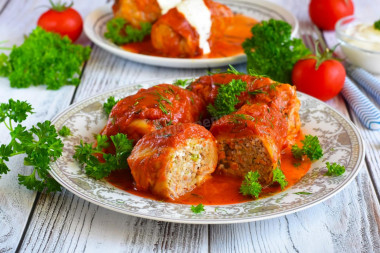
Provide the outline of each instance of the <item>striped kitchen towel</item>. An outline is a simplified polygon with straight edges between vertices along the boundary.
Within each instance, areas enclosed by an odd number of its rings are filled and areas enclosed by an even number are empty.
[[[351,77],[353,79],[369,93],[376,101],[380,106],[380,80],[375,77],[364,69],[350,65],[351,66],[347,66],[347,72]]]
[[[372,130],[380,130],[380,111],[360,90],[347,76],[345,82],[345,83],[343,88],[341,92],[346,100],[350,105],[364,126]]]

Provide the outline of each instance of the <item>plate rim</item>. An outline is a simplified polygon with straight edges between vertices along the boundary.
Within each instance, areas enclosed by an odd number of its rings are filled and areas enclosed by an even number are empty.
[[[340,187],[333,189],[322,197],[286,211],[280,211],[277,213],[264,216],[256,216],[240,218],[222,219],[188,219],[174,218],[156,217],[158,216],[135,213],[105,204],[101,201],[87,196],[76,190],[67,183],[55,173],[54,169],[50,170],[49,174],[65,188],[75,195],[87,201],[110,210],[137,217],[160,221],[189,224],[231,224],[265,220],[279,217],[301,211],[314,206],[332,197],[341,191],[351,183],[355,179],[363,165],[365,157],[365,148],[364,141],[357,127],[341,113],[331,106],[318,99],[304,93],[298,91],[296,92],[310,99],[317,101],[330,109],[335,113],[350,126],[358,140],[358,158],[353,168],[353,173],[341,183]],[[157,78],[144,81],[135,82],[130,84],[119,87],[93,95],[83,100],[74,103],[58,114],[51,120],[53,125],[64,115],[77,107],[87,103],[92,100],[95,100],[108,94],[116,93],[117,91],[140,86],[143,84],[152,85],[164,82],[173,81],[177,79],[197,78],[193,76],[184,76],[186,77],[170,78]],[[224,205],[227,206],[234,205],[236,204]]]
[[[130,52],[112,44],[111,42],[107,43],[103,41],[103,39],[98,38],[99,34],[94,31],[95,25],[92,19],[99,16],[98,11],[103,15],[107,15],[111,14],[111,4],[106,4],[94,10],[85,17],[83,29],[87,37],[94,43],[101,48],[117,56],[131,61],[156,66],[175,68],[202,68],[226,66],[230,64],[237,64],[246,62],[247,56],[243,54],[233,56],[217,58],[194,59],[192,58],[174,58],[154,56],[147,55]],[[271,2],[258,0],[223,0],[226,2],[241,3],[254,4],[263,7],[275,10],[279,10],[281,13],[285,13],[294,23],[294,27],[292,27],[292,37],[294,37],[298,34],[299,24],[298,20],[290,11],[279,5]]]

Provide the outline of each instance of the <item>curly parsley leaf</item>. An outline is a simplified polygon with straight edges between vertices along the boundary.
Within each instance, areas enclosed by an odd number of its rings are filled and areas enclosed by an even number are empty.
[[[284,21],[272,19],[268,21],[263,21],[253,26],[251,30],[252,34],[251,38],[245,40],[242,45],[247,56],[247,69],[248,73],[257,73],[268,76],[273,79],[280,82],[287,83],[291,83],[291,72],[295,63],[300,59],[312,53],[308,50],[300,39],[292,39],[291,35],[292,29],[290,25]]]
[[[292,146],[291,150],[294,157],[297,159],[301,160],[303,156],[304,155],[305,155],[312,161],[320,159],[323,155],[323,151],[320,144],[319,140],[317,136],[307,135],[306,135],[304,140],[300,141],[303,145],[302,149],[296,144]]]
[[[247,83],[240,80],[233,80],[227,84],[221,86],[218,90],[218,94],[215,100],[214,105],[210,104],[207,106],[207,110],[208,110],[212,117],[219,118],[225,115],[227,115],[235,111],[235,105],[239,103],[239,99],[236,97],[238,96],[247,89]]]
[[[81,65],[90,57],[91,48],[73,44],[68,37],[61,38],[59,34],[48,32],[37,26],[25,40],[21,46],[13,46],[12,50],[8,58],[0,55],[0,74],[9,78],[11,87],[20,88],[26,88],[32,85],[41,85],[46,84],[48,89],[56,90],[67,84],[78,85],[80,81],[79,76],[81,72]]]
[[[273,182],[276,182],[280,184],[282,190],[288,185],[288,181],[287,183],[285,176],[280,168],[277,167],[277,168],[273,170]]]
[[[262,186],[261,185],[258,181],[258,179],[260,176],[258,171],[252,172],[253,171],[249,171],[245,176],[240,188],[240,194],[241,192],[244,196],[249,195],[253,197],[258,198],[259,195],[262,190]]]
[[[80,165],[84,168],[87,175],[96,179],[100,179],[109,176],[112,171],[129,167],[126,161],[132,150],[133,146],[133,141],[128,139],[127,136],[119,132],[118,134],[109,138],[105,135],[96,135],[97,144],[96,146],[92,143],[85,143],[81,140],[79,145],[76,146],[75,149],[74,159],[78,161]],[[110,154],[103,152],[103,149],[108,147],[110,144],[111,140],[115,148],[115,154]],[[105,162],[101,162],[97,156],[102,155]]]
[[[120,99],[118,100],[114,99],[116,98],[112,96],[111,95],[103,105],[103,108],[106,114],[109,115],[111,113],[112,109],[116,104],[116,103],[120,101]]]
[[[71,135],[71,131],[68,127],[64,126],[59,130],[58,134],[62,137],[66,137],[70,135]]]
[[[326,175],[331,176],[339,176],[345,173],[345,166],[335,163],[330,164],[328,161],[326,164],[326,166],[328,170],[326,173]]]
[[[374,23],[374,27],[375,29],[380,31],[380,20],[379,20]]]
[[[0,147],[0,174],[5,174],[10,171],[5,162],[9,161],[10,157],[22,154],[26,155],[24,159],[24,166],[33,166],[33,172],[29,175],[18,175],[19,184],[31,190],[52,192],[61,190],[60,186],[54,179],[49,176],[48,172],[50,169],[50,162],[56,161],[62,154],[63,144],[58,137],[57,131],[50,121],[39,123],[29,129],[19,124],[13,128],[12,123],[19,123],[25,120],[28,114],[32,113],[32,109],[31,105],[23,101],[15,101],[11,99],[6,103],[0,104],[1,111],[0,116],[0,121],[6,125],[10,132],[11,140],[8,145],[2,144]]]
[[[204,206],[201,202],[200,204],[199,204],[196,206],[193,205],[190,207],[192,212],[197,214],[205,211]]]
[[[20,123],[26,119],[28,115],[33,113],[32,111],[33,109],[31,105],[24,101],[20,101],[18,100],[16,101],[12,99],[9,99],[8,103],[4,103],[0,104],[0,123],[4,122],[7,119],[11,121],[13,121],[17,123]],[[9,126],[7,124],[8,128],[9,130]]]
[[[323,151],[320,144],[319,140],[317,136],[307,135],[306,135],[304,140],[300,141],[303,145],[303,153],[312,161],[320,159],[323,155]]]
[[[134,42],[138,42],[142,41],[145,37],[151,33],[151,27],[152,25],[148,22],[140,22],[140,28],[136,28],[128,24],[126,20],[122,18],[113,18],[107,22],[106,27],[107,25],[107,32],[103,35],[114,43],[118,45]]]

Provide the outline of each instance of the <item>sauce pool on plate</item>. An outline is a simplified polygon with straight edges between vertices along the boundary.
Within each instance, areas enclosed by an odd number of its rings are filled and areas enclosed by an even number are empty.
[[[182,196],[175,200],[163,200],[167,202],[196,205],[200,203],[207,205],[220,205],[235,204],[254,200],[251,198],[253,197],[245,196],[239,193],[242,180],[242,178],[218,174],[214,173],[211,178],[190,192]],[[303,176],[307,173],[311,166],[311,162],[309,160],[299,161],[294,158],[291,152],[291,147],[287,147],[281,154],[281,168],[288,182],[287,189],[301,180]],[[109,177],[106,180],[114,186],[135,195],[146,198],[163,201],[149,192],[138,191],[135,187],[132,175],[128,170],[119,170],[117,171],[113,171]],[[264,187],[260,195],[260,199],[281,192],[280,185],[275,184],[268,187]],[[299,140],[303,137],[301,133],[297,139],[297,143],[299,144]]]

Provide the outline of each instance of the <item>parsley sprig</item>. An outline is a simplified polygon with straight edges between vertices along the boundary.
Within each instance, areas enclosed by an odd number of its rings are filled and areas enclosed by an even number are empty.
[[[71,135],[71,131],[68,127],[64,126],[58,131],[58,134],[62,137],[66,137],[70,135]]]
[[[247,195],[251,195],[253,197],[258,198],[259,195],[262,190],[262,186],[261,185],[258,181],[258,179],[260,176],[260,175],[258,171],[252,172],[254,171],[249,171],[245,176],[240,188],[240,192],[245,196]]]
[[[103,108],[106,114],[108,115],[110,114],[112,109],[116,104],[116,103],[120,101],[120,99],[118,100],[114,99],[116,98],[112,96],[111,95],[103,105]]]
[[[326,173],[326,175],[331,176],[339,176],[343,174],[344,174],[345,170],[345,166],[335,163],[335,162],[331,164],[328,162],[327,161],[326,166],[328,170]]]
[[[302,149],[296,144],[292,146],[291,151],[293,155],[296,159],[302,160],[303,156],[304,155],[305,155],[312,161],[320,159],[323,155],[323,151],[320,144],[319,140],[317,136],[307,135],[306,135],[304,140],[300,141],[303,145]]]
[[[197,214],[205,211],[204,206],[201,202],[200,204],[199,204],[196,206],[193,205],[190,207],[192,212]]]
[[[210,104],[207,106],[207,110],[208,110],[212,117],[219,118],[225,115],[227,115],[235,111],[235,105],[239,103],[239,99],[236,97],[238,96],[247,89],[247,83],[243,81],[238,79],[239,80],[233,80],[227,84],[221,86],[218,90],[218,94],[215,100],[214,105]]]
[[[284,21],[272,19],[268,21],[263,21],[252,27],[252,38],[246,39],[243,45],[244,50],[247,56],[247,69],[248,73],[257,73],[262,75],[266,75],[275,80],[280,82],[287,83],[291,83],[291,72],[295,63],[300,59],[310,54],[311,53],[302,42],[300,39],[292,39],[291,34],[292,27]]]
[[[107,25],[107,32],[103,35],[109,39],[113,42],[118,45],[134,42],[138,42],[142,41],[145,37],[151,33],[151,24],[147,22],[140,22],[140,28],[136,28],[128,24],[126,20],[122,18],[113,18],[107,22],[106,27]]]
[[[133,145],[133,141],[128,139],[127,136],[121,133],[117,133],[119,134],[109,137],[105,135],[96,134],[96,145],[93,143],[84,143],[82,139],[80,142],[80,145],[75,146],[75,150],[74,159],[78,161],[80,165],[84,168],[86,174],[96,179],[100,179],[109,176],[112,171],[119,169],[127,168],[128,166],[126,161],[132,150]],[[103,149],[108,148],[110,144],[111,140],[115,148],[115,154],[104,153]],[[104,163],[100,161],[97,155],[101,155],[105,161]]]
[[[11,140],[8,145],[2,144],[0,147],[0,174],[7,174],[10,170],[6,163],[11,157],[22,154],[27,155],[24,159],[24,165],[33,167],[33,172],[29,175],[18,175],[18,180],[20,184],[31,190],[42,191],[46,189],[47,192],[53,192],[58,191],[62,188],[54,179],[49,176],[48,171],[51,169],[49,163],[57,160],[62,154],[63,143],[58,136],[56,128],[52,125],[50,121],[46,121],[35,125],[28,129],[20,124],[26,119],[28,115],[33,113],[31,105],[24,101],[9,99],[8,103],[4,103],[0,104],[0,123],[4,123],[7,128],[10,132]]]
[[[282,171],[278,166],[277,168],[273,170],[273,182],[276,182],[280,184],[282,190],[288,185],[288,181],[287,183],[285,176]]]
[[[41,85],[46,84],[48,89],[56,90],[66,84],[78,85],[80,81],[79,76],[81,72],[81,65],[90,57],[91,48],[73,44],[68,37],[61,38],[59,34],[48,32],[37,26],[25,40],[21,46],[13,46],[12,50],[9,56],[2,54],[0,56],[0,76],[8,77],[10,82],[11,87],[20,88],[26,88],[32,85]]]

